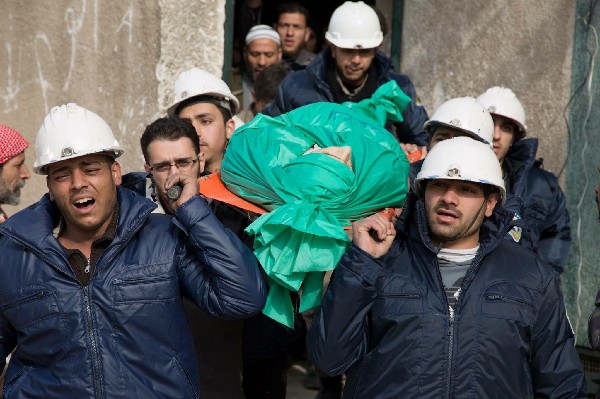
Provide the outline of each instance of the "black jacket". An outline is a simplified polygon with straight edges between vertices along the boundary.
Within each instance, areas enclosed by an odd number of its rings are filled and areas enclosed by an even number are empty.
[[[531,138],[517,141],[513,144],[504,160],[504,164],[506,171],[505,183],[507,192],[520,199],[523,204],[523,210],[520,215],[525,221],[529,229],[529,237],[539,256],[558,272],[562,273],[566,265],[571,244],[570,220],[565,198],[555,175],[541,168],[542,162],[535,159],[538,145],[537,139]]]
[[[309,332],[309,351],[317,368],[330,375],[347,374],[344,398],[534,398],[585,398],[585,380],[566,313],[557,275],[531,253],[512,242],[502,239],[511,224],[512,213],[499,208],[484,223],[480,232],[480,248],[466,274],[457,304],[451,313],[444,291],[436,253],[428,235],[423,202],[411,200],[410,207],[396,225],[397,237],[386,255],[376,260],[355,246],[349,249],[336,269],[320,310]]]
[[[336,102],[327,78],[328,64],[332,59],[330,49],[324,49],[316,57],[305,69],[288,74],[279,86],[276,98],[263,109],[262,113],[271,116],[276,116],[293,110],[302,106],[318,102]],[[396,124],[398,139],[404,143],[413,143],[421,145],[427,145],[429,141],[429,135],[424,131],[423,124],[429,119],[423,106],[419,105],[415,89],[408,76],[396,73],[391,67],[391,61],[382,52],[376,52],[373,64],[376,74],[376,87],[380,86],[391,80],[395,80],[402,91],[412,99],[402,114],[404,118],[405,123]]]
[[[197,195],[179,207],[173,217],[151,214],[155,204],[128,190],[118,188],[119,215],[115,237],[100,257],[88,286],[82,286],[70,267],[63,248],[52,234],[60,219],[58,208],[46,195],[38,202],[16,214],[0,226],[0,252],[3,266],[0,270],[0,358],[4,359],[14,350],[5,378],[4,395],[9,398],[197,398],[202,396],[193,350],[192,341],[180,297],[185,295],[209,314],[226,318],[245,318],[260,312],[265,303],[266,289],[253,254],[230,232],[224,229],[202,200]]]
[[[290,329],[261,313],[244,320],[243,333],[243,345],[244,363],[249,364],[261,360],[276,357],[286,352],[289,344],[301,333],[299,314],[297,313],[295,329]],[[253,249],[253,238],[244,231],[252,221],[247,212],[223,202],[211,200],[209,206],[211,210],[224,227],[232,231],[249,249]],[[133,172],[123,175],[121,185],[144,196],[148,185],[148,174],[143,172]],[[266,276],[263,271],[263,278],[266,282]]]

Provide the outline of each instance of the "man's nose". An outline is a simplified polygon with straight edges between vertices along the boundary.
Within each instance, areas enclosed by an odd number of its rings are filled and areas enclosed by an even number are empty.
[[[495,125],[494,127],[493,140],[497,141],[500,140],[501,134],[501,130],[499,125]]]
[[[27,167],[23,164],[20,169],[20,178],[23,180],[29,179],[30,177],[30,173]]]
[[[453,186],[448,186],[445,191],[441,197],[441,199],[444,203],[448,204],[457,205],[458,203],[458,196],[456,190]]]

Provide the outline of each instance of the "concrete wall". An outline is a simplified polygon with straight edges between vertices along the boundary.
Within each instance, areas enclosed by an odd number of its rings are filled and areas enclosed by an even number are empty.
[[[9,125],[20,131],[33,145],[27,151],[27,166],[33,164],[35,137],[45,115],[54,106],[69,102],[75,102],[96,112],[108,122],[126,152],[121,159],[125,171],[142,170],[143,160],[139,146],[139,137],[147,124],[162,114],[168,105],[174,81],[179,72],[192,66],[199,66],[219,75],[223,64],[224,10],[225,0],[129,0],[125,1],[83,0],[26,1],[14,0],[2,0],[0,16],[0,123]],[[9,214],[39,199],[45,190],[45,178],[34,175],[23,191],[22,205],[18,208],[6,207]]]
[[[538,155],[544,157],[546,169],[558,173],[565,162],[567,150],[565,112],[570,94],[572,48],[575,7],[571,0],[548,1],[544,0],[509,0],[492,2],[483,0],[453,1],[434,0],[405,0],[403,41],[401,69],[414,81],[421,100],[431,114],[438,105],[449,98],[468,95],[476,96],[491,86],[502,85],[513,89],[525,106],[530,136],[540,138],[540,147]]]

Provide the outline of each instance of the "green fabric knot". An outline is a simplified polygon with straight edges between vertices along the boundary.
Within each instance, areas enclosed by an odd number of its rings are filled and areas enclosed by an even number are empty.
[[[402,112],[410,100],[393,81],[380,87],[372,97],[359,103],[317,103],[305,106],[275,118],[259,115],[254,120],[238,129],[231,138],[222,163],[221,178],[231,191],[269,211],[251,224],[246,231],[254,236],[254,252],[268,277],[270,288],[264,313],[291,328],[294,324],[294,312],[289,291],[301,291],[300,312],[320,305],[325,270],[334,270],[350,242],[343,227],[387,207],[400,207],[404,204],[408,188],[409,162],[394,136],[384,128],[386,121],[402,121]],[[343,159],[335,157],[341,152],[331,151],[327,154],[318,151],[348,149],[351,157]]]

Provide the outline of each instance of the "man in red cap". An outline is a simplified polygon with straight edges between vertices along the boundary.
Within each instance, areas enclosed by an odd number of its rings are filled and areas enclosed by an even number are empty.
[[[17,205],[20,199],[20,190],[24,185],[26,180],[30,178],[30,174],[25,164],[25,157],[24,150],[29,146],[29,142],[15,130],[8,126],[0,124],[0,223],[4,222],[8,216],[2,209],[2,204]]]

